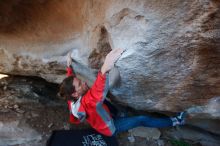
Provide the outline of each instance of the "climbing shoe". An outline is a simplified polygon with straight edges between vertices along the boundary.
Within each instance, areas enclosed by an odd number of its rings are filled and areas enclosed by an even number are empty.
[[[173,125],[172,123],[173,126],[180,125],[184,125],[185,124],[185,120],[186,112],[181,112],[179,113],[174,117],[171,118]]]

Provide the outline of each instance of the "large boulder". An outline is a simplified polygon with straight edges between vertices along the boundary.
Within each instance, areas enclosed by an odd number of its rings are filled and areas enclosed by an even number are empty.
[[[127,50],[116,64],[121,74],[121,83],[119,87],[112,90],[112,92],[116,97],[117,101],[137,109],[155,111],[167,111],[176,112],[182,110],[188,110],[192,116],[200,116],[201,113],[204,117],[220,118],[220,16],[220,2],[216,0],[190,0],[186,1],[176,0],[163,1],[159,0],[111,0],[107,1],[99,0],[65,0],[61,1],[55,0],[37,0],[33,1],[25,0],[19,1],[0,1],[0,56],[1,60],[0,65],[0,73],[13,74],[43,77],[49,81],[59,83],[65,76],[65,56],[68,51],[73,51],[72,56],[75,60],[74,65],[76,72],[82,77],[92,83],[99,68],[101,66],[105,56],[110,50],[121,47]]]

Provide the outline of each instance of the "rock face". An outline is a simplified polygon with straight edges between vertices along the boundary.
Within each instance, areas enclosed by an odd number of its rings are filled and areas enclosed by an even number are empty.
[[[40,78],[30,78],[22,76],[12,77],[13,76],[1,79],[0,80],[0,140],[0,146],[10,146],[14,145],[21,146],[41,146],[45,145],[51,134],[53,130],[59,129],[63,129],[69,126],[67,122],[68,120],[68,114],[66,111],[65,103],[55,98],[56,96],[57,85],[49,83],[44,80]]]
[[[1,139],[0,145],[4,145],[6,144],[10,145],[21,144],[27,143],[31,141],[39,141],[41,140],[41,136],[35,131],[26,125],[23,124],[22,126],[18,125],[20,124],[19,121],[14,121],[10,123],[4,123],[0,122],[1,136],[0,135]],[[13,137],[14,139],[10,138]]]
[[[220,17],[220,2],[216,0],[189,0],[184,2],[180,0],[172,0],[168,1],[154,0],[147,1],[141,0],[111,0],[107,1],[97,0],[65,0],[61,1],[55,0],[39,0],[33,1],[23,0],[14,1],[0,2],[0,56],[1,60],[0,65],[0,73],[40,76],[52,82],[61,82],[65,74],[65,56],[69,50],[73,51],[72,55],[75,61],[74,65],[76,72],[84,78],[91,82],[95,79],[95,74],[102,63],[106,54],[112,49],[121,47],[127,50],[122,56],[116,65],[119,69],[122,77],[120,86],[111,91],[116,97],[117,101],[123,103],[136,109],[156,111],[170,111],[174,112],[187,109],[192,116],[200,116],[201,114],[205,117],[220,118]]]

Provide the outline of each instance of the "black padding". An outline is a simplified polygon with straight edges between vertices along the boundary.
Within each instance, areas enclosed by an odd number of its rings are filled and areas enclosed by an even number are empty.
[[[118,144],[116,138],[117,137],[108,137],[100,134],[94,130],[92,129],[85,129],[83,130],[63,130],[53,131],[53,132],[50,138],[47,143],[47,146],[118,146]]]

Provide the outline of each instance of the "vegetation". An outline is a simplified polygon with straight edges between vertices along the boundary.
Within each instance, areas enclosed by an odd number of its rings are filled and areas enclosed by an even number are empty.
[[[192,146],[192,145],[182,140],[172,139],[171,141],[170,139],[170,143],[174,146]]]

